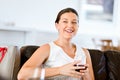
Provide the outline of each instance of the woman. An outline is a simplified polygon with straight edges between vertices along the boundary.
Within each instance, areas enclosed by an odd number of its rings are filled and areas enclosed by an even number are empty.
[[[87,50],[87,49],[82,48],[75,44],[71,42],[72,39],[76,34],[78,30],[79,21],[79,17],[77,11],[72,8],[66,8],[62,10],[58,13],[55,23],[56,28],[58,31],[59,35],[57,39],[52,42],[43,45],[38,48],[31,57],[23,66],[20,71],[18,75],[18,80],[27,78],[32,75],[33,71],[36,67],[40,66],[43,64],[44,64],[45,74],[45,78],[49,80],[94,80],[94,76],[93,71],[91,60],[89,53]],[[79,66],[74,66],[80,64],[83,62],[84,59],[84,65],[83,67]],[[40,71],[42,70],[39,70],[38,73],[40,76]],[[85,68],[86,66],[86,69],[82,69]],[[81,69],[83,70],[80,70]]]

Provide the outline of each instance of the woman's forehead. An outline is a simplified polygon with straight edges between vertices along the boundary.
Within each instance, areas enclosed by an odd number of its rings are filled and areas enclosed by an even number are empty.
[[[74,13],[70,12],[68,13],[66,13],[62,14],[60,18],[65,20],[69,19],[78,20],[78,16]]]

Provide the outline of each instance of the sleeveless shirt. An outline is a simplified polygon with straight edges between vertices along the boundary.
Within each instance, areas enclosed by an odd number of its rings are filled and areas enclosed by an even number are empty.
[[[55,42],[50,42],[49,44],[50,48],[50,52],[49,56],[47,60],[44,64],[44,67],[50,67],[48,68],[52,67],[56,67],[64,65],[75,61],[76,60],[80,60],[82,64],[86,64],[86,56],[82,48],[76,45],[76,49],[75,56],[76,57],[72,58],[66,54],[62,48],[54,43]],[[49,78],[46,80],[83,80],[81,79],[75,78],[68,76],[56,76],[54,77]]]

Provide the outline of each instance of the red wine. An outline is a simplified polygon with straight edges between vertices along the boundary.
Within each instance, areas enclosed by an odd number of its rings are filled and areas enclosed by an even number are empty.
[[[80,70],[84,70],[88,67],[87,66],[81,65],[73,65],[75,66],[84,67],[80,69],[79,69],[74,70],[80,72]]]

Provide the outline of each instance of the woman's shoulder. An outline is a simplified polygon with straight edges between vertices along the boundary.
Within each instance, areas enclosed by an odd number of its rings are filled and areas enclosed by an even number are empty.
[[[51,46],[53,42],[48,42],[50,43],[46,43],[40,46],[38,49],[39,50],[49,51],[50,47]]]
[[[41,51],[49,51],[50,47],[48,43],[42,45],[36,50]]]
[[[78,44],[73,44],[77,47],[75,48],[86,52],[87,50],[88,52],[87,48],[85,48],[81,46]]]
[[[74,45],[76,45],[76,49],[81,52],[85,53],[85,55],[88,55],[89,53],[88,49],[81,46],[77,44]]]
[[[41,48],[45,48],[49,47],[49,44],[47,43],[44,44],[39,47]]]
[[[43,44],[39,47],[49,47],[52,43],[53,45],[53,42],[49,42],[44,44]]]
[[[88,59],[88,56],[90,60],[90,54],[87,48],[82,48],[84,52],[84,53]]]

